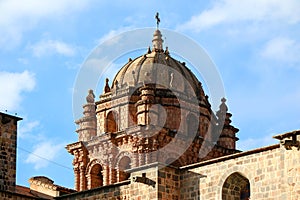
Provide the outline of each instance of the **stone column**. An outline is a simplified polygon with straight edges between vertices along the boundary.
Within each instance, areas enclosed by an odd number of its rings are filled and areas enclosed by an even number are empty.
[[[113,183],[117,182],[116,177],[116,169],[112,168],[114,167],[110,165],[109,168],[109,184],[113,184]]]
[[[104,165],[103,168],[103,173],[102,171],[103,175],[103,185],[109,185],[109,167],[106,165]]]
[[[81,166],[80,169],[80,191],[86,190],[87,189],[86,178],[85,172],[86,168],[83,166]]]
[[[74,178],[75,182],[74,186],[76,191],[79,191],[80,189],[80,171],[78,167],[75,168],[74,166]]]
[[[151,162],[150,157],[150,152],[148,151],[146,152],[145,153],[145,164],[149,164]]]
[[[139,165],[139,156],[137,155],[139,155],[137,151],[132,153],[133,157],[132,164],[132,168],[140,166]]]
[[[139,167],[144,165],[145,163],[145,156],[143,150],[143,146],[140,146],[140,148],[138,152],[139,152],[138,157],[139,155]]]

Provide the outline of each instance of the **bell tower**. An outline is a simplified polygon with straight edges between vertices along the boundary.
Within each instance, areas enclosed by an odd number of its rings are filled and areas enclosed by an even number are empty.
[[[107,78],[103,92],[96,101],[92,90],[90,90],[83,108],[83,117],[76,121],[79,141],[72,144],[67,145],[67,149],[74,157],[73,161],[75,180],[75,189],[81,191],[128,180],[135,171],[147,166],[159,163],[180,167],[201,161],[237,152],[235,148],[235,134],[238,130],[231,125],[230,114],[223,99],[218,114],[214,113],[199,81],[185,63],[174,59],[168,49],[163,48],[162,34],[158,28],[153,32],[152,48],[139,57],[128,60],[115,76],[110,86]],[[217,127],[221,127],[221,138],[217,145],[211,140]],[[206,144],[211,145],[211,152],[203,154],[203,158],[199,156],[201,151],[208,149]],[[225,120],[225,126],[222,125]]]

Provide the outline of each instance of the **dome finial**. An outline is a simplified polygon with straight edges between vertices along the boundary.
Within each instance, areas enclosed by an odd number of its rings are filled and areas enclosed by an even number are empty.
[[[152,43],[153,45],[153,51],[163,51],[163,43],[162,36],[161,32],[157,29],[156,29],[153,35]]]
[[[162,43],[163,45],[162,35],[158,28],[159,28],[160,19],[159,17],[159,13],[157,12],[155,17],[157,21],[157,28],[154,33],[153,36],[152,42],[153,46],[153,50],[152,51],[164,52],[163,51],[163,47]]]

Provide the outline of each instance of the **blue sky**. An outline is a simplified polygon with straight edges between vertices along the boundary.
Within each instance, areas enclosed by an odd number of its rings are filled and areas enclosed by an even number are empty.
[[[74,84],[82,63],[99,43],[119,33],[139,28],[156,27],[154,15],[159,10],[161,19],[161,27],[182,33],[193,39],[206,50],[216,65],[223,80],[229,110],[233,115],[232,120],[234,125],[240,129],[238,147],[245,150],[276,143],[271,137],[276,134],[300,128],[300,87],[299,73],[300,69],[300,2],[296,0],[261,0],[183,1],[162,2],[158,1],[128,1],[62,0],[52,1],[25,0],[21,2],[16,0],[0,0],[0,109],[25,118],[19,124],[17,171],[17,184],[28,185],[27,181],[31,176],[42,175],[50,177],[58,184],[73,188],[72,156],[64,149],[65,144],[77,141],[72,108],[72,101]],[[96,96],[99,96],[101,89],[97,90]],[[151,36],[148,43],[151,45]]]

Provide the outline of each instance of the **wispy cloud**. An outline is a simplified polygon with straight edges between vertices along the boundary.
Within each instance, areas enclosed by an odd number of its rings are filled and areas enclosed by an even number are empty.
[[[250,137],[248,138],[237,142],[237,149],[245,151],[245,150],[249,150],[266,146],[278,143],[278,141],[272,138],[275,134],[273,133],[271,134],[269,134],[262,137],[252,138]]]
[[[192,16],[190,20],[183,24],[178,27],[178,29],[183,30],[190,30],[198,32],[212,27],[217,25],[241,22],[269,22],[274,20],[278,21],[282,21],[286,23],[293,24],[297,24],[300,20],[300,12],[298,12],[300,6],[300,2],[297,0],[288,0],[284,1],[278,0],[270,0],[266,1],[256,0],[246,0],[242,1],[236,0],[225,0],[221,1],[215,1],[211,8],[204,11],[197,15]]]
[[[41,20],[48,19],[55,19],[60,18],[70,13],[82,10],[88,5],[89,1],[71,0],[61,0],[57,1],[49,0],[38,1],[34,0],[26,0],[22,1],[14,0],[2,0],[0,3],[0,46],[4,48],[16,46],[22,39],[23,32],[30,30],[36,26]]]
[[[120,34],[124,32],[129,31],[133,29],[133,27],[122,27],[120,28],[115,30],[111,30],[106,34],[105,34],[100,38],[96,40],[97,45],[98,44],[102,44],[101,43],[105,42],[109,45],[113,45],[117,43],[118,43],[121,38],[122,37],[116,37]]]
[[[60,151],[61,152],[65,149],[63,149],[66,144],[65,143],[61,143],[57,144],[51,141],[46,141],[38,143],[36,146],[35,146],[33,151],[24,162],[33,164],[35,169],[37,170],[48,166],[49,162],[53,162],[57,157]]]
[[[300,51],[300,43],[298,43],[294,40],[289,38],[283,37],[278,37],[272,39],[266,43],[261,52],[262,57],[263,57],[270,60],[283,62],[291,64],[295,64],[300,63],[300,59],[299,55]]]
[[[76,52],[76,47],[72,47],[74,46],[68,44],[61,41],[53,40],[43,40],[33,45],[30,45],[29,48],[30,49],[32,50],[34,56],[38,57],[47,56],[55,54],[58,54],[66,56],[74,56]]]
[[[25,71],[21,73],[14,73],[2,71],[1,73],[0,71],[0,86],[1,84],[0,91],[0,110],[7,110],[10,112],[15,111],[19,109],[22,101],[22,94],[25,92],[29,92],[33,90],[36,84],[34,74],[28,71]]]
[[[35,129],[39,126],[40,126],[40,122],[36,120],[37,121],[32,121],[24,123],[20,123],[22,124],[19,126],[18,136],[21,138],[25,138],[27,135],[28,134],[29,134]]]

